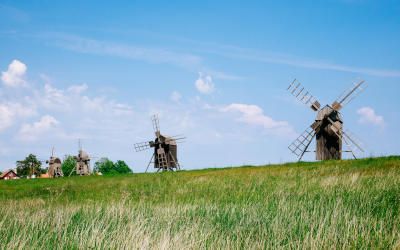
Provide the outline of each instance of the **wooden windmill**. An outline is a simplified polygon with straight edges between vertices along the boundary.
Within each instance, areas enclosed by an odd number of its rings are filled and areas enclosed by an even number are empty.
[[[355,98],[359,94],[365,89],[365,82],[362,80],[357,83],[345,92],[330,105],[327,105],[322,108],[320,102],[295,79],[289,86],[287,90],[301,102],[309,107],[315,112],[317,112],[317,116],[315,120],[289,147],[290,151],[299,157],[299,161],[300,161],[308,149],[314,137],[316,138],[316,159],[321,160],[342,159],[342,152],[350,152],[356,159],[356,152],[364,152],[361,145],[349,131],[343,129],[343,118],[340,112],[341,109]],[[347,146],[348,150],[342,150],[343,146],[343,142]]]
[[[63,177],[63,172],[61,166],[62,163],[61,162],[60,158],[54,156],[54,148],[53,146],[52,153],[49,160],[48,160],[45,162],[49,165],[48,170],[48,176],[51,178]]]
[[[79,148],[78,155],[74,157],[76,161],[76,166],[73,172],[72,170],[70,174],[71,175],[75,170],[76,174],[81,176],[90,175],[90,162],[91,158],[90,157],[86,151],[82,150],[82,148],[80,140],[79,141]]]
[[[161,134],[159,124],[159,120],[157,115],[153,115],[152,118],[153,127],[156,137],[154,141],[150,141],[139,143],[134,144],[136,152],[143,151],[154,147],[154,152],[152,157],[148,165],[147,164],[146,173],[152,162],[157,171],[167,171],[180,170],[180,166],[177,157],[177,141],[185,138],[183,137],[171,137]]]

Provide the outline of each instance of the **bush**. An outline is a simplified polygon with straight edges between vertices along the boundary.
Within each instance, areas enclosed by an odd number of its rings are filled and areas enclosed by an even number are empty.
[[[94,171],[96,172],[100,172],[105,175],[118,174],[123,174],[132,173],[132,171],[127,164],[123,161],[119,160],[115,163],[110,160],[107,158],[101,158],[100,160],[95,163]]]
[[[132,171],[127,164],[123,161],[122,160],[118,160],[114,165],[115,170],[119,173],[122,174],[132,173]]]
[[[64,176],[76,175],[76,170],[75,172],[76,165],[76,161],[74,157],[70,155],[66,155],[64,158],[64,160],[61,167],[62,167],[62,169]]]

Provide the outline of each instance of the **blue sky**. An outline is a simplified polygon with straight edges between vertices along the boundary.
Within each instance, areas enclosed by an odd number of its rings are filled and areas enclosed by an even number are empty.
[[[153,138],[150,116],[155,113],[160,114],[161,132],[171,135],[183,134],[188,138],[179,148],[180,161],[185,169],[248,164],[276,163],[297,160],[286,147],[315,119],[315,113],[297,102],[285,89],[295,77],[324,104],[330,104],[355,81],[363,78],[369,87],[343,110],[345,126],[363,142],[366,152],[360,156],[399,154],[400,140],[398,129],[400,122],[398,93],[400,89],[400,3],[395,1],[353,0],[330,0],[326,1],[201,1],[119,1],[113,4],[102,1],[0,1],[0,170],[10,168],[30,152],[45,160],[54,145],[57,155],[76,154],[78,137],[82,139],[84,148],[95,157],[108,157],[113,160],[124,160],[137,172],[144,171],[152,152],[134,152],[133,144]],[[315,156],[307,155],[305,160],[312,160]]]

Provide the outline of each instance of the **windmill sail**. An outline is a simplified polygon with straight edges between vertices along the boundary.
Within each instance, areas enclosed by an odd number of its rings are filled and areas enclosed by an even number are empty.
[[[328,119],[328,120],[331,124],[333,128],[332,131],[340,138],[341,138],[344,143],[353,155],[355,159],[357,154],[358,155],[364,153],[364,148],[363,150],[361,140],[357,139],[357,137],[347,129],[346,131],[345,131],[329,118]]]
[[[288,147],[290,151],[294,154],[299,157],[299,161],[303,157],[308,148],[312,141],[315,135],[315,132],[313,128],[309,127],[294,141]]]
[[[363,148],[362,149],[362,145],[361,141],[348,130],[344,131],[343,132],[343,141],[344,141],[346,145],[353,153],[354,154],[362,154],[365,152]]]
[[[174,141],[178,143],[178,142],[182,142],[184,141],[181,141],[186,139],[186,137],[167,137],[165,140],[165,142],[168,142],[166,143]]]
[[[361,80],[353,86],[344,92],[333,102],[332,107],[334,110],[338,111],[340,110],[346,105],[356,98],[359,94],[365,90],[366,86],[365,81],[363,80]]]
[[[304,88],[300,82],[295,79],[294,80],[289,86],[287,89],[292,95],[302,103],[310,107],[313,111],[317,111],[320,109],[321,105],[317,99],[308,91]]]
[[[153,115],[152,117],[152,121],[153,127],[155,133],[160,132],[159,120],[157,115]]]
[[[142,143],[138,143],[134,144],[135,151],[138,152],[146,150],[151,148],[151,144],[152,146],[151,142],[140,142]]]

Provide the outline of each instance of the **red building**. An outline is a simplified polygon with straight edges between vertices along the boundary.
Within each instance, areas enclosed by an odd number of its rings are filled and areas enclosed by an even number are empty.
[[[0,175],[0,179],[7,180],[13,179],[17,179],[19,178],[15,171],[11,169],[12,170],[8,170],[3,173]]]

